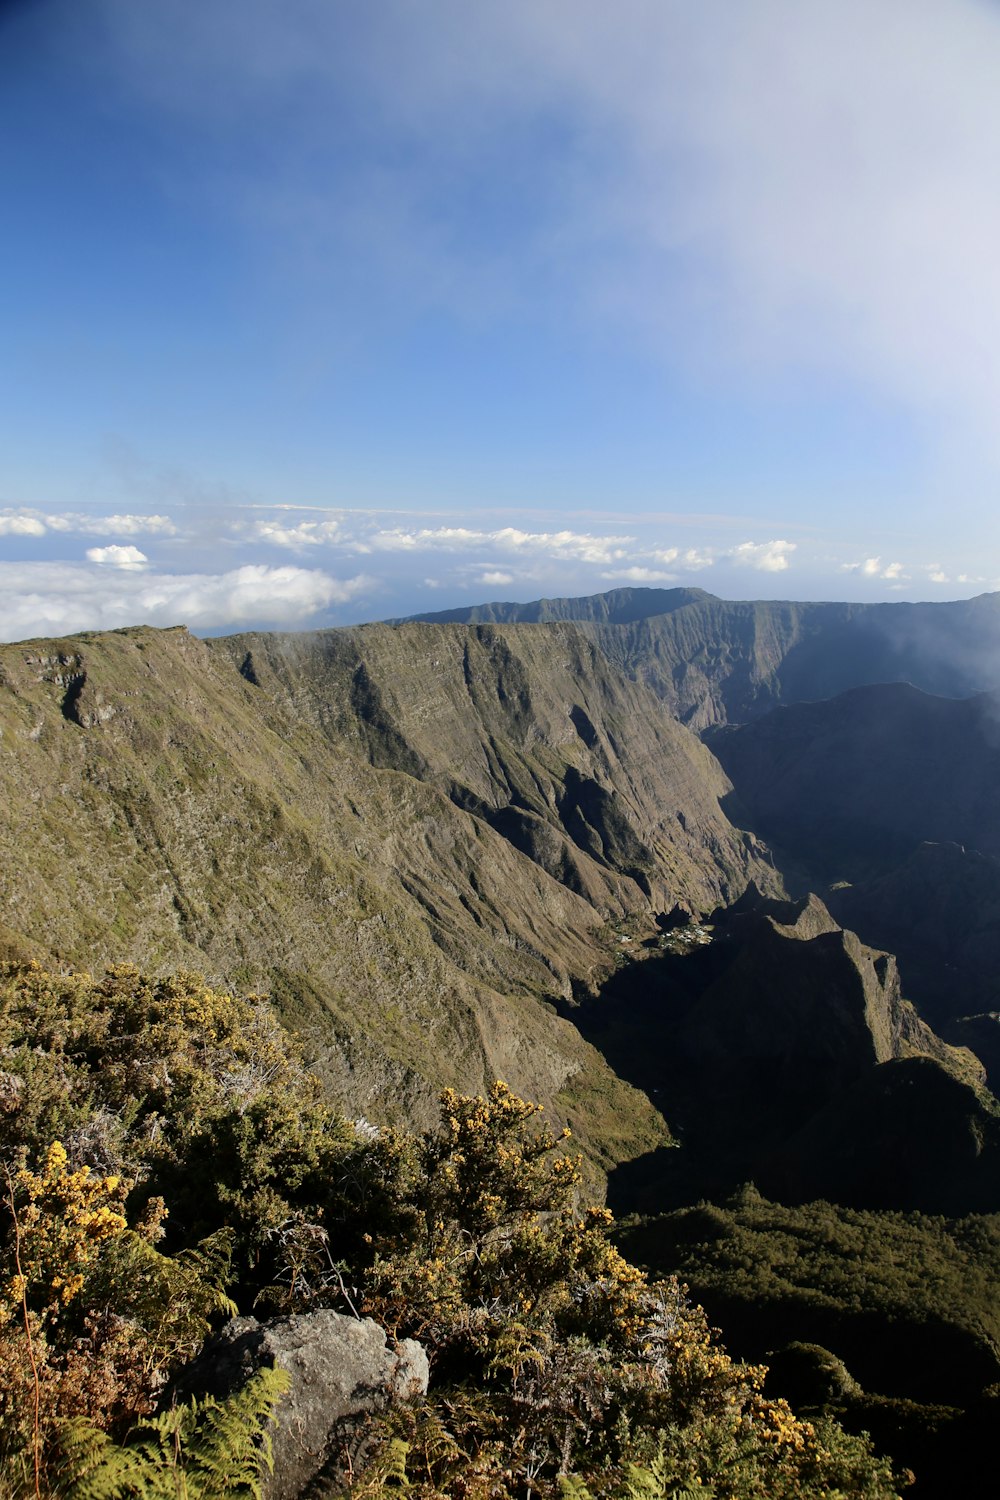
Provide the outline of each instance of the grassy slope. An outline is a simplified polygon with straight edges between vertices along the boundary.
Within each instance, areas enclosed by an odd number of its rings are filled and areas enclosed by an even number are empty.
[[[312,653],[292,671],[286,641],[256,639],[257,685],[237,671],[248,647],[196,641],[183,631],[134,630],[4,648],[0,705],[0,899],[8,947],[80,966],[127,959],[160,969],[193,967],[241,989],[268,989],[307,1036],[334,1097],[356,1111],[423,1122],[444,1083],[474,1090],[495,1075],[574,1118],[592,1152],[604,1161],[627,1157],[663,1138],[664,1127],[644,1097],[615,1079],[598,1055],[546,1002],[599,975],[609,958],[609,921],[650,917],[650,898],[706,904],[753,867],[753,856],[718,811],[724,780],[704,749],[630,685],[618,696],[609,674],[592,681],[596,657],[565,634],[554,673],[549,640],[539,637],[521,657],[506,643],[461,631],[395,633],[379,626],[325,662]],[[512,803],[543,848],[526,853],[499,829]],[[453,764],[472,802],[458,806]],[[622,873],[638,849],[649,868]],[[689,810],[688,830],[676,820],[682,803]],[[439,671],[439,702],[430,691],[432,672]]]

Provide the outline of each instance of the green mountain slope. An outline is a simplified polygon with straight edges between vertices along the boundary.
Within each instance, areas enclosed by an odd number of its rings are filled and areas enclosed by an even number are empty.
[[[4,648],[0,655],[0,905],[8,949],[88,967],[119,960],[204,971],[214,980],[269,992],[307,1038],[333,1097],[354,1112],[423,1122],[444,1083],[470,1090],[497,1076],[569,1116],[592,1151],[605,1161],[631,1156],[665,1134],[648,1101],[619,1081],[550,1002],[599,976],[610,964],[610,922],[643,921],[675,900],[702,910],[769,873],[718,808],[727,784],[710,754],[643,689],[616,681],[599,654],[567,625],[559,636],[416,627],[204,643],[181,630],[133,630]]]

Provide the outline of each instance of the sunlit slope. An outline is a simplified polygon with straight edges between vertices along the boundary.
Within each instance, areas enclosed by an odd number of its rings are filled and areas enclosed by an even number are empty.
[[[0,652],[0,896],[8,946],[79,966],[131,959],[152,966],[198,968],[216,980],[268,991],[306,1034],[334,1096],[354,1111],[422,1121],[442,1083],[473,1089],[494,1076],[569,1113],[598,1155],[618,1158],[643,1148],[661,1129],[646,1101],[616,1080],[594,1051],[545,1002],[602,973],[609,960],[608,922],[677,900],[701,908],[742,888],[756,855],[720,812],[717,798],[727,785],[713,759],[648,694],[615,678],[573,633],[517,649],[459,629],[399,632],[380,627],[341,635],[203,643],[179,630],[134,630],[9,647]]]

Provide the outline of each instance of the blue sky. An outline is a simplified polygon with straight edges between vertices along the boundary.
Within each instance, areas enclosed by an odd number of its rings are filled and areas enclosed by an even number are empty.
[[[340,0],[10,0],[0,7],[0,141],[4,274],[0,288],[0,584],[5,639],[144,622],[215,631],[261,625],[300,629],[500,598],[595,592],[624,584],[694,584],[727,597],[903,599],[960,597],[1000,587],[1000,88],[1000,6],[974,0],[636,0]]]

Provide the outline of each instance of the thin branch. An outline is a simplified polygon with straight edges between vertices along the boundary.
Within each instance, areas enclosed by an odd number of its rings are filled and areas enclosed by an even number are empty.
[[[21,1309],[33,1385],[33,1415],[32,1448],[34,1488],[36,1500],[42,1500],[40,1476],[41,1466],[40,1408],[41,1404],[40,1380],[34,1347],[27,1298],[27,1280],[23,1273],[21,1258],[21,1228],[15,1201],[13,1183],[9,1169],[5,1164],[3,1169],[7,1190],[7,1202],[12,1218],[14,1234],[14,1256],[16,1272],[21,1290]]]

